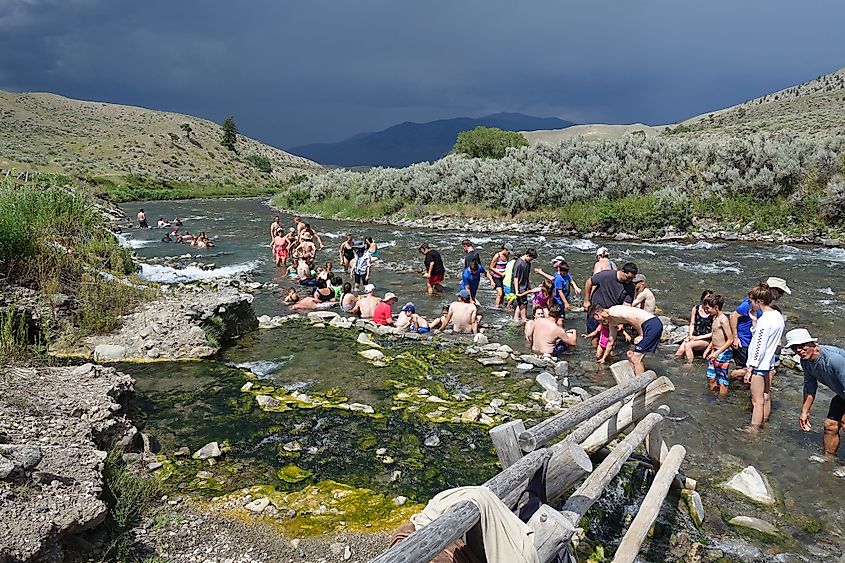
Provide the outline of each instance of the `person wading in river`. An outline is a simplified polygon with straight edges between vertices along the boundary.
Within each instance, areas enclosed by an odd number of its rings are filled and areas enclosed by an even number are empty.
[[[146,220],[146,216],[144,211],[143,209],[139,209],[137,216],[139,227],[145,229],[149,228]]]
[[[819,381],[830,388],[835,394],[830,403],[827,415],[824,421],[823,449],[826,459],[834,459],[840,444],[840,432],[845,426],[845,350],[830,345],[819,345],[817,339],[812,337],[806,329],[794,329],[786,333],[786,346],[799,356],[804,375],[802,408],[799,417],[799,424],[802,430],[809,432],[812,428],[810,421],[810,411],[813,405]]]
[[[427,291],[430,296],[436,291],[441,292],[443,289],[442,283],[445,277],[445,269],[442,258],[439,252],[430,248],[429,243],[424,243],[419,247],[419,252],[424,254],[424,264],[425,270],[423,275],[427,278]]]
[[[269,228],[270,242],[271,248],[274,248],[275,245],[274,240],[276,236],[278,231],[281,230],[284,232],[280,222],[280,216],[275,216]],[[275,251],[274,253],[275,257]]]
[[[504,281],[505,271],[510,258],[510,254],[514,247],[509,243],[503,243],[501,250],[494,255],[491,261],[489,270],[493,280],[497,296],[496,299],[496,308],[502,307],[504,300]]]
[[[778,349],[784,326],[784,319],[780,312],[772,307],[773,295],[769,285],[762,283],[750,291],[748,297],[757,319],[748,349],[747,370],[744,376],[744,382],[750,384],[753,411],[749,431],[756,431],[769,419],[771,411],[771,382]]]
[[[634,338],[634,347],[627,352],[627,358],[632,364],[635,375],[641,375],[645,370],[643,360],[645,353],[655,353],[663,331],[663,324],[657,317],[641,309],[623,305],[617,305],[607,308],[598,303],[593,303],[590,309],[590,314],[596,322],[605,322],[609,328],[608,344],[603,357],[599,359],[599,363],[605,363],[612,354],[616,341],[618,327],[628,324],[632,326],[638,335]]]

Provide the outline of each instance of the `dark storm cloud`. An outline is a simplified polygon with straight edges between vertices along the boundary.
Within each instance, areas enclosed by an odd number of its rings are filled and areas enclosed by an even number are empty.
[[[497,0],[402,2],[384,0],[284,2],[264,0],[246,2],[89,0],[0,0],[0,89],[53,91],[74,97],[111,101],[194,114],[218,121],[233,113],[243,132],[280,146],[342,138],[360,131],[379,129],[404,120],[416,121],[515,110],[583,122],[668,122],[742,101],[845,66],[845,44],[839,29],[845,9],[837,0],[797,3],[784,0],[692,3],[663,0],[636,2],[501,1]]]

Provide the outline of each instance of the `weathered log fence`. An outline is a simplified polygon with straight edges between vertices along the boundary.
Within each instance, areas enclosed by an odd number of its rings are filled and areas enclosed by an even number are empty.
[[[491,429],[490,434],[503,470],[485,483],[509,508],[514,509],[532,477],[545,464],[546,497],[551,501],[559,498],[578,482],[584,479],[559,511],[544,503],[527,524],[535,531],[534,542],[541,563],[552,561],[571,539],[581,518],[597,500],[637,447],[642,443],[656,472],[653,482],[638,512],[619,546],[614,561],[629,562],[634,560],[671,486],[695,490],[697,482],[678,473],[686,452],[680,444],[671,448],[665,444],[659,426],[669,412],[668,406],[657,404],[675,388],[669,379],[649,371],[639,376],[628,374],[617,378],[618,384],[527,429],[522,420],[513,420]],[[427,563],[454,541],[470,531],[479,521],[479,509],[469,500],[454,505],[438,518],[374,559],[370,563]],[[626,436],[614,446],[595,470],[588,456],[604,448],[625,431]]]

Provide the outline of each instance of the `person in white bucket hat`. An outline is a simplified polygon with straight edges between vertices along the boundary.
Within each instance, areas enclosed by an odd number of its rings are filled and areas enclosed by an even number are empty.
[[[819,345],[817,340],[806,329],[800,328],[786,332],[786,346],[800,357],[804,376],[803,401],[798,423],[803,431],[811,431],[810,411],[814,401],[819,381],[836,393],[831,402],[824,423],[823,445],[825,456],[831,459],[835,457],[840,443],[840,433],[845,423],[845,350],[830,345]]]

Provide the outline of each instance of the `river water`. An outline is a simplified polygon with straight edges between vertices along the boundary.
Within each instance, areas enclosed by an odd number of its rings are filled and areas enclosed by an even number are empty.
[[[244,452],[263,458],[268,476],[279,462],[265,445],[292,439],[304,423],[322,431],[319,461],[301,461],[317,475],[406,496],[423,502],[441,487],[477,483],[497,470],[485,431],[450,424],[437,454],[419,444],[435,427],[393,417],[366,426],[349,414],[324,414],[285,413],[281,416],[254,409],[237,394],[243,378],[234,366],[245,366],[279,384],[321,391],[336,387],[352,400],[378,406],[390,392],[382,377],[356,356],[350,340],[331,332],[290,327],[250,334],[222,353],[219,362],[126,366],[138,378],[139,414],[165,447],[201,444],[210,439],[229,439]],[[815,544],[845,545],[842,481],[831,474],[831,466],[808,462],[808,456],[821,453],[821,427],[831,393],[820,388],[809,434],[799,430],[797,422],[801,397],[801,376],[786,370],[775,379],[772,420],[759,435],[750,435],[741,430],[751,418],[747,390],[735,384],[727,401],[715,402],[706,391],[703,363],[699,360],[689,366],[672,359],[673,347],[663,346],[646,365],[673,380],[677,390],[667,400],[675,418],[664,431],[667,442],[686,445],[685,473],[698,480],[715,530],[727,529],[721,521],[741,513],[763,517],[785,528],[797,543],[796,550],[813,550]],[[469,235],[486,262],[506,240],[519,250],[533,246],[539,253],[538,263],[550,271],[549,260],[557,254],[565,255],[580,286],[590,270],[596,246],[606,245],[617,262],[633,261],[647,277],[661,312],[682,324],[704,288],[725,295],[727,313],[759,279],[774,275],[785,278],[793,292],[779,303],[787,319],[787,328],[806,327],[824,343],[845,345],[845,291],[840,270],[845,264],[845,250],[754,243],[606,241],[508,233]],[[177,270],[161,265],[145,266],[141,274],[146,279],[169,283],[249,271],[256,281],[273,281],[286,288],[292,284],[273,265],[268,246],[268,229],[274,215],[280,214],[284,225],[292,225],[292,216],[277,213],[260,199],[128,203],[124,208],[131,217],[143,206],[152,225],[161,216],[179,216],[192,233],[204,230],[217,245],[207,250],[159,242],[163,230],[127,231],[126,237],[142,259],[194,254],[197,261],[216,264],[213,270]],[[412,300],[421,314],[433,319],[449,296],[427,297],[418,247],[424,240],[443,254],[449,275],[446,286],[457,290],[464,232],[430,231],[371,224],[305,219],[318,230],[326,247],[317,260],[331,260],[339,270],[337,249],[347,231],[357,239],[372,235],[380,247],[381,260],[373,268],[372,280],[380,292],[391,291],[399,295],[399,305]],[[775,511],[737,503],[716,490],[719,483],[748,464],[766,474],[780,500]],[[508,316],[493,309],[494,293],[484,282],[480,294],[485,322],[500,327],[489,330],[490,339],[527,351],[518,331],[508,325]],[[569,359],[573,383],[589,389],[613,385],[609,371],[598,368],[584,344]],[[423,465],[406,464],[403,478],[395,480],[365,451],[383,444],[408,454],[408,460],[425,458]],[[454,374],[456,388],[478,389],[502,384],[471,363],[448,366],[445,370],[478,372]],[[280,293],[263,292],[255,300],[256,314],[287,315]],[[799,525],[802,517],[821,521],[822,534],[810,534]],[[583,330],[583,314],[571,313],[566,326]],[[459,459],[474,460],[470,471],[457,466]]]

